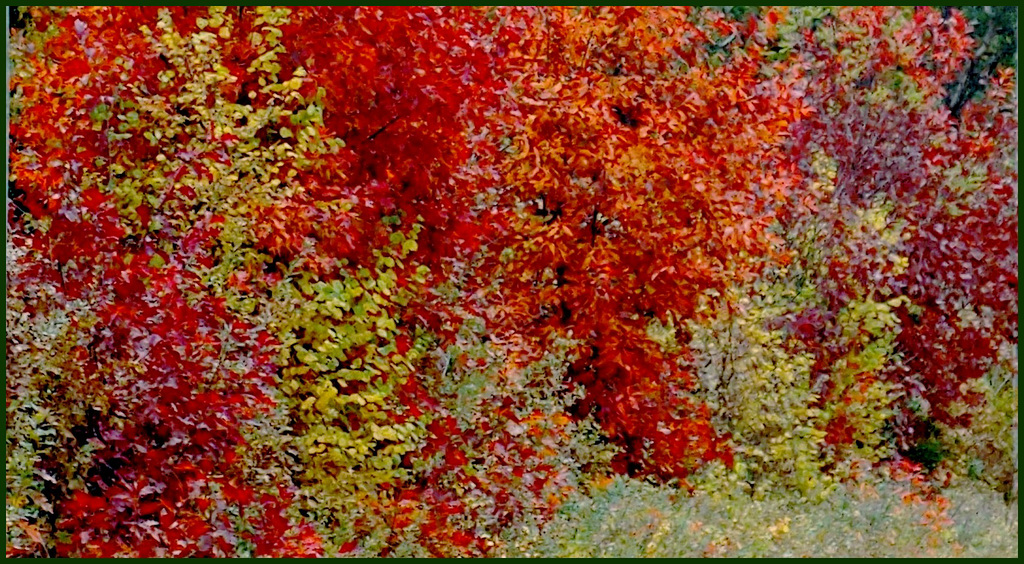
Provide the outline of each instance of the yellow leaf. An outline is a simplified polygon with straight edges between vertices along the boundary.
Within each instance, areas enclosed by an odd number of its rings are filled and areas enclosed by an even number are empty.
[[[317,409],[321,411],[325,411],[329,404],[332,399],[337,396],[337,390],[333,386],[329,386],[323,395],[318,398],[315,403]]]

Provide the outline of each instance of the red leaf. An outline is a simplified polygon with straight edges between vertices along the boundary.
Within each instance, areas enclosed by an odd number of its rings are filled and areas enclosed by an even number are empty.
[[[450,445],[446,452],[446,461],[449,466],[454,467],[460,467],[468,463],[468,459],[462,451],[456,447]]]

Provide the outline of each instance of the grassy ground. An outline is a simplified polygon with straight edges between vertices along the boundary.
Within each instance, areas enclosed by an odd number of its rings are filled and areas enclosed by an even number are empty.
[[[685,496],[675,489],[621,478],[569,500],[551,522],[540,528],[528,524],[507,535],[500,555],[520,557],[692,557],[711,556],[742,557],[1015,557],[1018,553],[1016,504],[1008,506],[999,493],[970,487],[955,488],[942,492],[949,504],[905,502],[900,483],[837,490],[824,502],[812,503],[782,490],[757,501],[741,493]]]

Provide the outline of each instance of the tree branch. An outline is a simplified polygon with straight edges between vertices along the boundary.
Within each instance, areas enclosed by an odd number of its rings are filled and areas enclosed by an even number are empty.
[[[367,138],[367,142],[374,140],[376,137],[382,133],[388,128],[399,120],[403,116],[396,116],[393,118],[383,126],[377,130]]]

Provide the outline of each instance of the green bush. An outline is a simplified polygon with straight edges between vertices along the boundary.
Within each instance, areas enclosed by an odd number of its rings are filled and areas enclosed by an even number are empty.
[[[823,502],[810,502],[795,492],[779,490],[759,501],[740,491],[710,493],[699,491],[690,497],[669,486],[657,486],[639,480],[617,477],[604,487],[596,486],[587,493],[571,497],[547,525],[525,522],[510,532],[500,556],[521,557],[831,557],[1014,556],[1017,552],[1017,513],[990,491],[961,487],[947,492],[952,509],[943,512],[942,505],[904,501],[904,490],[895,482],[843,487]],[[936,514],[952,520],[934,519]]]

